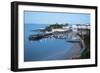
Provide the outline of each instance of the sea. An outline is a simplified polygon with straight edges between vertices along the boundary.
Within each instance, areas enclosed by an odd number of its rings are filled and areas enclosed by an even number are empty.
[[[29,40],[29,36],[32,35],[38,34],[41,32],[37,31],[33,31],[36,30],[37,30],[41,28],[46,28],[44,27],[48,26],[48,24],[24,24],[24,60],[25,62],[34,61],[43,61],[58,60],[66,60],[66,56],[69,55],[66,53],[69,53],[71,48],[72,48],[73,44],[74,43],[70,43],[68,42],[64,39],[47,38],[44,38],[40,40]]]

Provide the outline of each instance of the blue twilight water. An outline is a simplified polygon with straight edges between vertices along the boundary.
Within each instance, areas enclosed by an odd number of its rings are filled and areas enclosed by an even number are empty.
[[[36,34],[40,32],[36,31],[31,31],[33,30],[41,28],[44,28],[48,25],[44,24],[45,25],[41,24],[25,24],[24,29],[24,61],[36,61],[51,60],[64,60],[66,57],[68,51],[69,53],[70,48],[74,45],[71,43],[70,43],[63,39],[59,39],[49,38],[45,38],[40,40],[34,41],[30,41],[29,39],[29,35],[32,34]]]

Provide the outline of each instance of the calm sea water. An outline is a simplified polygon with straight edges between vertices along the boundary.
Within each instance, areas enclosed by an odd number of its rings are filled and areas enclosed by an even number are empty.
[[[29,39],[29,35],[32,34],[36,34],[40,32],[36,31],[31,31],[33,30],[41,28],[44,28],[48,25],[44,24],[45,25],[41,24],[25,24],[24,29],[25,33],[24,31],[24,60],[25,62],[30,61],[40,61],[55,60],[63,60],[67,57],[66,56],[70,49],[73,45],[74,44],[70,43],[63,39],[58,39],[50,38],[46,38],[36,41],[30,41]]]

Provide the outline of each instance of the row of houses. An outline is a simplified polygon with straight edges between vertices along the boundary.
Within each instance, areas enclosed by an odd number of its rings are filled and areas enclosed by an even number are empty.
[[[78,31],[80,29],[90,29],[90,25],[88,24],[76,24],[72,25],[64,26],[63,28],[51,29],[53,30],[49,32],[54,32],[59,31],[57,32],[62,32],[70,30],[70,29],[74,31]],[[47,30],[47,32],[48,32],[48,31]]]

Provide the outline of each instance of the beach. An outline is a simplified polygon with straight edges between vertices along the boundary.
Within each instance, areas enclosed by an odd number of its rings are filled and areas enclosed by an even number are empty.
[[[68,59],[76,59],[80,58],[81,54],[84,50],[86,48],[81,48],[81,47],[80,43],[74,43],[72,47],[73,48],[70,48],[68,52],[66,52],[65,58]]]

